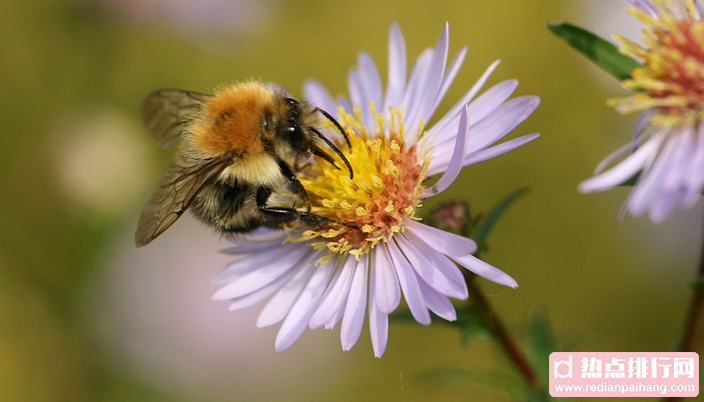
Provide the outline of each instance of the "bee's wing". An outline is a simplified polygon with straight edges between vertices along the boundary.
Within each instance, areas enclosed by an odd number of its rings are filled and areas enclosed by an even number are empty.
[[[162,233],[176,221],[187,208],[196,195],[208,184],[217,178],[220,173],[230,164],[229,158],[214,159],[198,164],[194,163],[179,153],[167,168],[151,198],[145,206],[141,214],[135,236],[135,240],[137,247],[145,246]]]
[[[211,95],[188,91],[171,89],[162,89],[151,93],[145,97],[140,107],[140,113],[145,127],[159,142],[160,149],[166,149],[177,141],[182,136],[184,124],[189,121],[191,117],[200,107],[201,103],[209,99]]]

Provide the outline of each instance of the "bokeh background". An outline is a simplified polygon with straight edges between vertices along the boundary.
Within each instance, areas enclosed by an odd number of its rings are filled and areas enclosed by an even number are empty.
[[[411,59],[436,41],[445,20],[450,22],[450,53],[469,45],[465,64],[439,110],[446,110],[496,58],[503,60],[488,84],[516,78],[522,82],[515,95],[540,95],[543,104],[511,136],[540,132],[541,138],[514,152],[465,169],[452,188],[426,206],[453,198],[470,201],[474,212],[487,210],[502,197],[523,185],[531,188],[495,228],[485,259],[515,277],[521,286],[515,291],[481,280],[491,301],[520,342],[529,342],[525,324],[536,310],[548,314],[561,347],[578,351],[666,351],[680,334],[701,242],[702,204],[655,226],[645,218],[616,219],[629,190],[620,189],[593,195],[578,195],[576,187],[606,155],[629,140],[635,117],[622,117],[605,105],[605,99],[626,93],[614,79],[594,67],[547,31],[546,20],[568,20],[607,36],[613,31],[638,40],[640,27],[618,0],[443,0],[423,2],[360,0],[354,2],[261,0],[30,0],[0,2],[0,329],[0,401],[338,401],[511,400],[506,391],[467,381],[425,380],[427,371],[450,366],[493,374],[508,365],[492,342],[476,339],[462,346],[457,329],[436,322],[429,327],[405,323],[391,323],[388,348],[382,359],[374,359],[367,329],[351,352],[341,351],[338,329],[307,331],[293,347],[279,354],[273,350],[277,327],[255,329],[255,319],[262,305],[229,314],[226,303],[212,301],[209,280],[229,259],[217,252],[227,244],[187,216],[149,246],[136,250],[133,235],[139,213],[173,152],[161,152],[142,128],[136,109],[144,95],[163,86],[207,92],[220,84],[252,77],[281,84],[297,95],[305,78],[316,77],[334,93],[346,92],[346,75],[360,49],[371,53],[385,78],[388,28],[393,20],[400,24]]]

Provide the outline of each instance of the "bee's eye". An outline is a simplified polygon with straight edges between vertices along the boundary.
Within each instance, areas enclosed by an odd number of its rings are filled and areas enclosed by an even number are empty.
[[[284,132],[293,148],[300,152],[304,152],[308,150],[309,146],[307,139],[305,136],[300,124],[300,109],[299,102],[291,98],[287,98],[286,101],[288,105],[288,111],[284,128]]]
[[[301,128],[297,125],[292,125],[288,128],[290,141],[292,146],[296,149],[301,150],[307,148],[307,143],[303,132]]]

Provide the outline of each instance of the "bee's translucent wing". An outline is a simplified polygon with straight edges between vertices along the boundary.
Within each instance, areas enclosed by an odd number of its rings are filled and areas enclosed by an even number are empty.
[[[212,159],[201,163],[196,163],[179,153],[167,168],[151,198],[143,209],[138,224],[135,240],[137,247],[145,246],[162,233],[176,221],[187,208],[196,195],[208,184],[217,178],[220,173],[231,163],[229,158]]]
[[[201,103],[209,99],[211,95],[188,91],[172,89],[162,89],[151,93],[145,97],[140,107],[140,113],[145,127],[159,142],[160,149],[165,149],[178,141],[183,133],[184,125],[192,118],[193,113],[199,110]]]

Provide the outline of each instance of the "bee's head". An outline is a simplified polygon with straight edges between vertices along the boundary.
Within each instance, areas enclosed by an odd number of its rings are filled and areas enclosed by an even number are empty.
[[[319,140],[314,131],[317,120],[316,116],[311,112],[305,109],[310,109],[310,106],[303,104],[292,98],[285,98],[286,112],[278,127],[278,137],[286,142],[291,151],[301,157],[309,157],[316,147]]]
[[[336,145],[322,135],[318,128],[320,125],[320,118],[317,112],[318,110],[307,103],[298,101],[292,98],[285,98],[286,112],[283,117],[278,126],[277,137],[286,144],[285,146],[288,150],[287,154],[292,154],[299,158],[308,158],[312,154],[320,157],[335,165],[335,161],[328,153],[324,151],[324,148],[331,148],[343,161],[350,171],[350,175],[352,178],[352,170],[349,163],[344,155]]]

